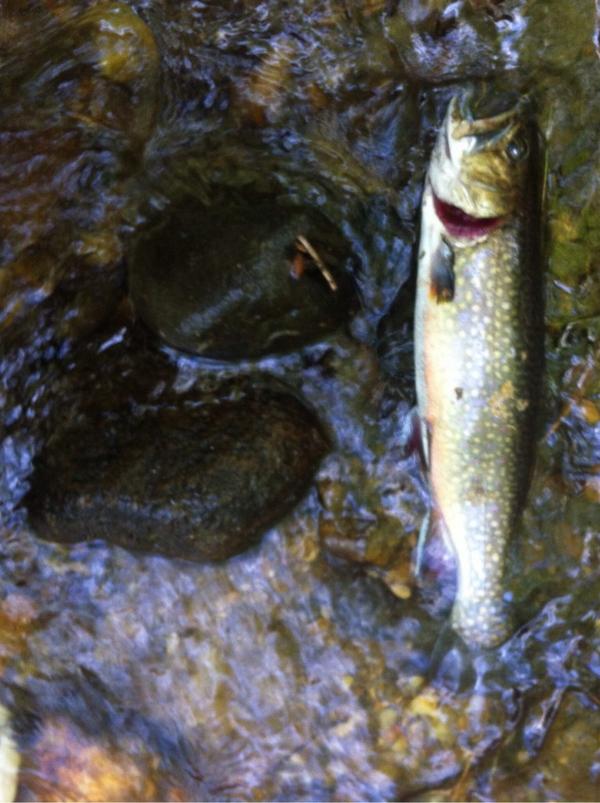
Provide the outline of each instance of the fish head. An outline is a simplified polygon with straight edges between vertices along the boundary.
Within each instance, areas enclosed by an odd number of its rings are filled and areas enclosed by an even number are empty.
[[[458,238],[484,235],[516,214],[525,203],[533,149],[533,136],[527,99],[511,93],[482,93],[466,92],[451,101],[434,149],[429,170],[429,178],[436,202],[436,212],[451,234],[455,234]]]

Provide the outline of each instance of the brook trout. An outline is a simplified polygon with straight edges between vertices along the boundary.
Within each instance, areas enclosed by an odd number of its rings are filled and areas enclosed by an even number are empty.
[[[457,592],[451,622],[466,641],[490,648],[499,644],[511,633],[511,610],[505,596],[507,546],[518,523],[528,489],[532,467],[543,352],[543,310],[539,240],[541,209],[537,165],[538,138],[525,102],[514,97],[466,95],[451,101],[432,156],[423,197],[415,327],[416,372],[419,425],[433,502],[431,517],[437,519],[457,563]]]

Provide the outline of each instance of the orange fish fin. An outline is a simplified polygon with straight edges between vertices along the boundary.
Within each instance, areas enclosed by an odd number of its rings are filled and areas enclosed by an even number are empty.
[[[418,407],[413,407],[407,415],[403,423],[401,437],[403,450],[403,457],[407,458],[414,454],[418,455],[421,469],[425,475],[429,470],[428,462],[428,457],[431,451],[431,428],[428,422],[420,417]]]

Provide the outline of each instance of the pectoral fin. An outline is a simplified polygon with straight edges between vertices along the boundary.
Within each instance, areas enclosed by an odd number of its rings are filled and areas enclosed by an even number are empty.
[[[454,263],[454,253],[450,244],[442,237],[439,242],[439,244],[432,257],[432,262],[430,274],[430,297],[434,299],[439,303],[451,301],[454,297],[455,283],[455,279],[453,267]]]
[[[417,407],[414,407],[409,413],[403,423],[401,437],[403,448],[403,457],[407,458],[416,452],[419,457],[422,471],[425,475],[429,469],[429,457],[431,450],[431,430],[430,426],[419,414]]]

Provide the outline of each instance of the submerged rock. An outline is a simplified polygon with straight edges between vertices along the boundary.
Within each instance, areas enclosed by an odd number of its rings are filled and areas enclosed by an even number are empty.
[[[356,303],[352,274],[354,261],[344,237],[327,219],[315,212],[278,205],[273,198],[257,197],[233,199],[207,207],[194,200],[178,205],[158,228],[153,229],[139,240],[133,254],[129,277],[130,293],[138,313],[148,326],[174,346],[210,357],[225,359],[254,358],[268,354],[289,351],[319,339],[346,321]]]
[[[414,345],[413,341],[415,285],[413,272],[413,278],[408,285],[400,290],[387,312],[380,321],[377,329],[376,346],[377,355],[381,369],[390,387],[400,391],[400,395],[414,404]]]
[[[134,550],[193,560],[222,560],[240,552],[257,542],[262,533],[301,500],[328,445],[314,415],[289,393],[265,387],[241,389],[227,382],[211,403],[203,404],[190,400],[137,415],[126,408],[107,411],[59,430],[38,459],[26,503],[35,533],[44,538],[64,543],[101,539]]]

